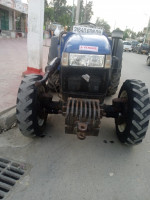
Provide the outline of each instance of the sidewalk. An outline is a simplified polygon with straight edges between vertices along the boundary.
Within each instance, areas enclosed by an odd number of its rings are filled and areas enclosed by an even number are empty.
[[[0,103],[0,113],[10,108],[11,107],[16,105],[16,101],[18,89],[19,86],[22,78],[22,72],[26,71],[27,65],[27,39],[23,38],[18,38],[20,39],[0,39],[0,96],[1,94]],[[42,66],[43,70],[47,64],[47,60],[48,56],[49,48],[48,46],[43,46],[43,68]]]

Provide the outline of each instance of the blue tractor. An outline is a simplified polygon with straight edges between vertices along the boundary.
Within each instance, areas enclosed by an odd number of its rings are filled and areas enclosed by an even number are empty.
[[[63,114],[65,117],[65,133],[72,134],[76,134],[79,139],[84,139],[89,135],[97,136],[99,132],[101,117],[115,118],[116,132],[119,140],[123,143],[133,145],[142,142],[148,128],[150,112],[150,102],[148,90],[143,82],[139,80],[126,80],[121,87],[118,97],[112,100],[112,105],[107,105],[103,102],[106,96],[114,95],[116,93],[119,83],[121,74],[123,47],[122,39],[123,33],[119,31],[113,31],[112,37],[108,37],[104,34],[103,30],[86,24],[73,27],[73,32],[62,32],[59,37],[52,38],[49,56],[49,60],[44,76],[33,74],[24,77],[19,87],[17,99],[17,115],[18,125],[22,134],[29,137],[42,136],[45,127],[48,114]],[[56,101],[53,100],[52,90],[59,92],[60,99]]]

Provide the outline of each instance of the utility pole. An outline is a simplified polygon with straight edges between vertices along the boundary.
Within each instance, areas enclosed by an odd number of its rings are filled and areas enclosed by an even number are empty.
[[[85,12],[83,21],[84,23],[87,22],[87,0],[86,1]]]
[[[148,36],[150,24],[150,16],[148,22],[148,23],[146,31],[145,39],[144,43],[146,40],[148,44]]]
[[[70,13],[68,14],[71,14],[72,21],[71,22],[71,28],[73,26],[74,20],[74,0],[73,1],[73,3],[72,10],[68,9],[66,10]]]
[[[77,5],[76,15],[75,24],[77,25],[79,22],[80,8],[80,0],[78,0]]]
[[[16,11],[14,9],[13,13],[14,21],[13,28],[16,33]]]
[[[73,27],[74,17],[74,0],[73,0],[73,4],[72,11],[72,25]]]
[[[43,34],[44,16],[44,0],[31,0],[29,1],[28,14],[28,32],[27,43],[28,57],[28,61],[27,72],[26,70],[23,74],[37,73],[38,74],[42,73],[42,63],[43,59],[42,55],[43,51]]]

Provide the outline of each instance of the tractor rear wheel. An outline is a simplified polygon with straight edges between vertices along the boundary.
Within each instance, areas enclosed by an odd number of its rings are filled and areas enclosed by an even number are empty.
[[[123,84],[120,90],[118,98],[122,98],[127,101],[126,102],[126,103],[122,110],[123,111],[119,113],[119,117],[115,120],[116,128],[116,132],[119,139],[122,143],[124,143],[132,145],[136,144],[141,143],[146,134],[148,127],[150,115],[150,102],[148,90],[143,82],[138,80],[126,80]]]
[[[47,118],[47,114],[41,104],[40,99],[40,92],[46,89],[42,86],[42,88],[38,88],[35,86],[35,82],[42,79],[42,77],[41,75],[37,75],[33,74],[31,75],[25,76],[21,83],[18,91],[17,100],[16,113],[18,124],[20,130],[23,135],[28,137],[41,136],[43,135],[43,130],[44,130]]]
[[[59,92],[60,90],[60,80],[59,71],[57,68],[54,73],[48,78],[48,85],[49,89],[53,92]]]
[[[121,70],[122,66],[121,68],[117,70],[113,70],[112,73],[111,77],[111,81],[107,91],[107,96],[110,96],[115,94],[118,88],[118,87],[120,80],[121,74]]]

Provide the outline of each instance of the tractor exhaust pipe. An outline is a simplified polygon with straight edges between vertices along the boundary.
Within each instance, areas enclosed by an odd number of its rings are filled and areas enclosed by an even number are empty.
[[[123,39],[123,31],[115,30],[112,32],[112,55],[115,56],[116,54],[118,45],[119,39]]]

